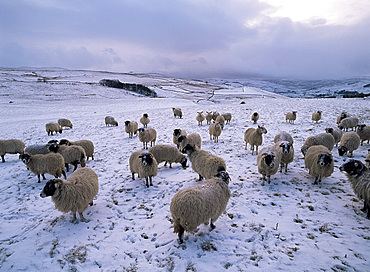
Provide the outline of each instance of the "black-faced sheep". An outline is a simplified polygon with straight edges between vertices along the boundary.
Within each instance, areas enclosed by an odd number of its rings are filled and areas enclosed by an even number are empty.
[[[54,134],[60,133],[61,135],[62,131],[62,127],[57,123],[54,122],[50,122],[45,125],[46,131],[48,135],[53,135],[54,131],[56,133]]]
[[[312,115],[312,121],[316,122],[317,123],[321,120],[322,112],[323,111],[316,111],[318,112],[314,112]]]
[[[294,111],[286,113],[286,121],[288,121],[290,123],[294,123],[295,119],[296,121],[297,114],[296,116],[297,112],[298,111]]]
[[[143,127],[146,128],[150,121],[150,120],[147,113],[144,113],[142,117],[140,119],[140,123],[143,124]]]
[[[281,173],[284,166],[285,168],[285,172],[287,172],[287,168],[288,164],[292,162],[294,158],[294,148],[292,144],[290,142],[286,141],[281,141],[276,143],[275,142],[274,148],[280,152],[281,156],[281,160],[280,164],[281,168],[280,167],[280,171]]]
[[[157,145],[153,147],[151,147],[148,152],[153,154],[158,164],[162,162],[165,162],[164,166],[166,166],[168,162],[169,163],[169,167],[172,168],[172,163],[180,163],[184,169],[186,168],[187,160],[186,156],[179,151],[176,147],[169,145]]]
[[[200,135],[196,133],[194,133],[187,135],[183,135],[179,136],[177,142],[178,140],[180,150],[184,150],[183,149],[187,144],[189,144],[193,146],[197,146],[200,150],[201,146],[201,137]]]
[[[178,129],[174,129],[173,136],[173,143],[178,147],[176,148],[180,148],[180,143],[178,141],[179,136],[183,135],[186,136],[187,134],[188,133],[184,130]]]
[[[115,120],[113,116],[106,116],[105,119],[105,125],[108,126],[118,126],[118,122]]]
[[[5,154],[23,154],[24,152],[25,145],[23,141],[16,139],[10,139],[8,140],[0,140],[0,155],[4,164],[5,160]]]
[[[309,147],[304,158],[305,160],[305,168],[309,169],[309,174],[315,177],[314,185],[319,183],[323,177],[329,177],[333,173],[334,167],[334,162],[332,154],[328,148],[322,145],[317,145]]]
[[[125,132],[129,134],[129,138],[132,138],[134,134],[135,135],[136,135],[138,130],[138,123],[135,121],[125,121]]]
[[[309,136],[305,141],[301,149],[302,154],[305,155],[309,147],[316,145],[322,145],[326,147],[330,150],[332,150],[334,146],[335,142],[334,137],[329,133],[320,133],[320,134],[313,136]]]
[[[212,123],[211,124],[209,127],[209,130],[210,140],[214,140],[215,143],[218,142],[218,139],[221,134],[222,130],[222,127],[220,123],[216,122]]]
[[[172,108],[173,113],[175,118],[178,117],[181,119],[183,115],[182,112],[181,108]]]
[[[274,137],[274,143],[276,143],[282,141],[287,141],[293,145],[294,141],[292,136],[288,133],[284,131],[283,131],[279,133]]]
[[[61,154],[64,159],[66,170],[68,173],[69,169],[69,164],[72,164],[74,167],[73,172],[77,169],[78,163],[79,165],[80,163],[81,167],[85,167],[86,163],[86,154],[84,149],[80,146],[74,145],[68,146],[64,145],[52,144],[49,146],[49,150],[55,153],[57,153]]]
[[[342,119],[338,126],[339,129],[343,130],[348,131],[349,128],[352,128],[353,131],[357,126],[359,122],[359,119],[356,117],[348,117],[343,119]]]
[[[203,111],[199,111],[201,112],[197,112],[197,114],[196,119],[198,123],[198,126],[202,126],[202,123],[205,119],[205,115],[204,117]]]
[[[344,156],[348,151],[350,157],[354,156],[353,155],[353,151],[358,149],[359,146],[361,141],[359,136],[356,132],[352,131],[348,132],[346,132],[342,137],[338,148],[338,152],[340,156]]]
[[[36,144],[28,146],[25,148],[24,153],[26,153],[30,155],[41,154],[46,154],[50,152],[49,147],[50,145],[54,143],[58,143],[58,140],[51,140],[46,144]]]
[[[259,118],[259,113],[257,112],[253,112],[251,117],[251,121],[252,119],[253,123],[257,123],[257,122]]]
[[[61,118],[59,120],[58,118],[58,123],[63,129],[63,127],[67,127],[72,129],[73,126],[71,121],[69,119]]]
[[[334,137],[335,145],[338,146],[338,144],[340,141],[343,134],[342,130],[338,129],[340,128],[332,127],[327,127],[329,128],[325,128],[326,133],[330,133]]]
[[[349,117],[351,116],[347,113],[343,111],[337,118],[337,125],[338,123],[338,126],[342,119],[343,120],[345,118]]]
[[[93,205],[93,198],[97,195],[99,190],[98,177],[96,173],[91,168],[80,168],[71,174],[66,180],[58,179],[53,179],[47,182],[40,195],[41,199],[50,196],[55,205],[56,209],[64,213],[72,212],[71,213],[73,217],[72,222],[77,222],[76,212],[78,212],[80,217],[81,222],[86,222],[90,221],[84,218],[83,213],[89,206]]]
[[[230,178],[227,172],[223,171],[216,174],[216,176],[206,180],[204,184],[199,184],[179,190],[174,196],[171,201],[170,210],[174,223],[174,233],[178,233],[179,242],[183,244],[183,236],[185,231],[190,232],[195,231],[198,226],[204,223],[208,223],[210,220],[210,231],[215,228],[214,222],[224,213],[231,194],[228,186]]]
[[[152,128],[140,128],[138,129],[139,135],[139,141],[143,143],[143,149],[148,149],[148,144],[150,141],[151,148],[154,144],[155,145],[157,134],[156,130]]]
[[[357,126],[356,132],[360,137],[361,141],[361,145],[363,145],[363,142],[367,140],[368,145],[370,141],[370,126],[366,126],[365,124],[362,124]]]
[[[257,125],[259,126],[255,129],[256,128],[249,128],[245,131],[244,136],[245,145],[245,149],[247,149],[247,145],[250,144],[251,146],[252,156],[254,152],[254,147],[256,147],[256,153],[258,153],[258,146],[262,145],[263,137],[262,139],[262,134],[266,134],[267,132],[266,128],[263,126],[261,126]]]
[[[94,159],[94,145],[92,141],[88,140],[68,141],[70,140],[65,139],[61,139],[59,142],[60,145],[65,145],[69,146],[73,145],[80,146],[85,150],[86,158],[87,161],[90,157],[93,161]],[[50,141],[49,142],[50,144]]]
[[[132,174],[132,179],[135,180],[135,178],[134,174],[137,173],[139,178],[145,178],[146,180],[146,187],[153,186],[152,179],[152,177],[156,176],[158,172],[158,164],[153,154],[143,151],[136,151],[131,154],[131,155],[129,159],[129,164],[130,170]]]
[[[258,172],[263,175],[262,176],[262,186],[264,186],[266,178],[267,176],[267,181],[269,185],[270,183],[271,175],[273,175],[277,173],[281,160],[281,153],[273,147],[263,147],[258,154],[257,159]]]

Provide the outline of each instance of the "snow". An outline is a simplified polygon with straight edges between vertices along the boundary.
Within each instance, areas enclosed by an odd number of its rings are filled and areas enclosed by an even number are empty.
[[[50,139],[93,140],[95,147],[95,160],[88,160],[86,165],[98,173],[100,188],[93,205],[83,212],[89,223],[70,223],[72,216],[56,210],[50,198],[41,199],[39,195],[46,181],[37,184],[37,179],[13,153],[5,155],[6,163],[0,163],[0,271],[203,271],[368,271],[370,266],[370,222],[360,210],[363,204],[354,194],[344,174],[339,171],[339,167],[348,157],[339,157],[334,146],[335,169],[332,176],[315,185],[304,164],[300,148],[307,137],[323,132],[326,127],[336,125],[336,117],[344,110],[368,124],[370,118],[369,99],[319,99],[291,98],[254,88],[179,79],[153,74],[132,74],[85,71],[34,69],[30,68],[16,69],[0,68],[0,139],[20,138],[27,145],[47,143]],[[209,226],[201,225],[195,233],[185,233],[185,243],[180,245],[173,229],[169,207],[173,195],[180,189],[196,184],[198,176],[190,167],[184,170],[179,163],[170,168],[160,164],[158,175],[153,178],[154,187],[146,188],[143,179],[132,180],[127,160],[133,151],[143,149],[137,137],[129,139],[123,124],[126,120],[139,120],[144,112],[149,113],[150,125],[158,131],[157,144],[172,144],[172,133],[175,128],[185,129],[189,133],[199,133],[202,138],[202,148],[225,159],[231,179],[230,186],[231,194],[226,213],[215,222],[216,229],[209,233]],[[281,131],[287,131],[294,137],[295,159],[288,167],[287,174],[278,172],[269,184],[262,186],[256,163],[256,156],[244,148],[243,136],[246,128],[263,124],[268,129],[262,146],[272,145],[274,136]],[[208,125],[198,126],[194,116],[200,111],[232,112],[231,125],[226,125],[217,144],[209,140]],[[157,90],[160,98],[147,98],[121,90],[99,86],[98,81],[103,78],[118,79],[123,82],[143,84]],[[73,129],[65,129],[62,134],[47,136],[45,123],[68,117],[73,122]],[[364,161],[370,146],[366,143],[354,152],[354,158]],[[119,127],[105,127],[104,120],[105,115],[112,115],[119,123]],[[285,112],[297,110],[296,124],[285,123]],[[318,124],[311,122],[311,113],[322,109],[323,119]],[[173,118],[172,107],[181,107],[184,115],[183,119]],[[260,113],[260,119],[256,125],[249,120],[254,110]],[[46,173],[48,179],[54,178]]]

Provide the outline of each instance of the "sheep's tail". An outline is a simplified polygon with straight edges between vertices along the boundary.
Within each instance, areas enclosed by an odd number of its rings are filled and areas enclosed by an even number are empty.
[[[179,233],[183,228],[180,223],[180,219],[178,218],[176,219],[174,219],[174,231],[172,232],[176,233]]]

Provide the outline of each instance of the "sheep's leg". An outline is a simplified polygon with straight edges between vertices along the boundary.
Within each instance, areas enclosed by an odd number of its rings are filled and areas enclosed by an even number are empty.
[[[268,174],[267,179],[268,184],[270,184],[271,179],[270,181],[270,174],[269,176]]]
[[[318,177],[315,177],[314,185],[317,185],[318,183]]]
[[[168,167],[172,168],[172,163],[169,163],[170,166]]]
[[[146,176],[146,187],[149,188],[148,176],[147,178]]]
[[[65,179],[67,179],[66,174],[64,170],[62,170],[62,173]]]
[[[87,222],[91,221],[85,218],[84,217],[82,212],[79,212],[80,220],[82,222],[89,223]]]
[[[210,222],[210,231],[211,231],[217,227],[213,224],[213,219],[211,219]]]
[[[199,180],[200,182],[203,178],[199,173]]]
[[[134,173],[132,173],[132,180],[135,180]]]
[[[286,162],[285,167],[285,174],[287,171],[287,166],[288,164]]]
[[[5,162],[5,158],[3,157],[6,155],[1,155],[2,160],[3,164]]]
[[[77,169],[78,163],[76,162],[72,164],[74,165],[73,173],[76,169]]]
[[[73,223],[77,223],[77,221],[76,212],[74,212],[72,211],[71,213],[73,217],[71,221]]]
[[[183,240],[184,230],[184,229],[180,224],[179,229],[178,235],[179,241],[180,244],[184,242]]]
[[[40,174],[38,174],[38,183],[42,182],[41,181],[40,178]]]
[[[251,148],[252,154],[253,156],[254,149],[254,145],[251,145]]]
[[[167,161],[166,160],[164,166],[168,165],[167,164]]]
[[[150,186],[153,186],[152,180],[152,176],[149,177],[150,182]]]
[[[41,174],[43,178],[43,180],[46,180],[46,178],[44,174]]]
[[[280,165],[280,171],[281,173],[284,166],[284,164],[282,162]]]
[[[65,163],[66,171],[67,172],[69,172],[69,167],[68,163]]]

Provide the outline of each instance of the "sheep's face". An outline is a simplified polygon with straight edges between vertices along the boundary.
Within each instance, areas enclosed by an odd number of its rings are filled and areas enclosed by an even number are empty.
[[[338,154],[341,156],[345,155],[347,152],[347,148],[343,146],[339,146],[338,149]]]
[[[54,152],[56,153],[59,149],[59,145],[55,143],[52,144],[48,147],[49,151]]]
[[[177,140],[180,144],[186,137],[187,136],[181,135],[180,135]]]
[[[23,154],[22,155],[21,153],[20,158],[24,164],[28,164],[30,160],[31,156],[29,154],[25,153]]]
[[[291,146],[292,146],[291,144],[287,142],[284,142],[279,145],[282,149],[282,152],[285,154],[289,154]]]
[[[58,188],[59,188],[62,182],[62,180],[58,179],[51,179],[53,180],[49,180],[44,187],[41,193],[40,192],[40,197],[43,198],[50,196],[53,196]]]
[[[187,158],[185,157],[183,157],[180,163],[181,163],[181,164],[184,170],[185,169],[188,167],[187,164]]]
[[[144,118],[148,118],[148,114],[146,113],[144,113],[143,116]]]
[[[350,159],[342,165],[339,167],[340,171],[344,171],[350,175],[353,176],[357,176],[361,174],[362,172],[366,170],[366,168],[361,161],[357,160]]]
[[[365,124],[360,124],[362,125],[358,125],[358,129],[359,131],[363,131],[366,126]]]
[[[301,148],[301,151],[303,155],[304,157],[307,152],[308,148],[309,147],[303,147],[305,148]]]
[[[181,132],[181,129],[174,129],[173,135],[175,136],[179,136]]]
[[[125,121],[125,125],[126,127],[130,125],[130,121]]]
[[[275,155],[271,154],[266,154],[264,157],[265,164],[270,167],[273,168],[275,164],[274,159]]]
[[[332,163],[333,160],[331,155],[327,153],[324,153],[320,154],[318,158],[318,162],[317,163],[321,166],[323,167],[328,165]]]
[[[220,178],[227,184],[229,184],[229,182],[231,179],[228,173],[229,172],[223,171],[221,171],[217,173],[216,176],[216,177]]]
[[[180,152],[184,153],[188,154],[188,155],[192,153],[195,149],[192,145],[188,144],[182,149],[182,151]],[[180,135],[179,139],[181,137]]]
[[[140,135],[142,133],[146,130],[143,128],[139,128],[138,131]]]
[[[144,166],[148,165],[152,165],[153,161],[153,159],[152,155],[148,153],[145,153],[141,155],[138,157],[142,159],[142,163]]]
[[[267,133],[267,129],[263,126],[258,126],[258,128],[257,128],[260,132],[262,134],[266,134]]]
[[[70,146],[72,144],[66,139],[61,139],[59,143],[61,145],[66,145]],[[56,143],[58,142],[54,142],[52,143]],[[49,143],[51,142],[50,140]]]
[[[325,129],[326,133],[328,133],[332,134],[333,132],[333,128],[327,128]]]

